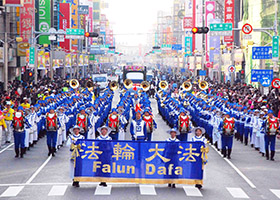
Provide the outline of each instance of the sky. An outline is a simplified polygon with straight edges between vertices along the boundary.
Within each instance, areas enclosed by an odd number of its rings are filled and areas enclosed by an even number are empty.
[[[104,11],[111,24],[117,41],[117,43],[124,43],[130,46],[135,46],[139,44],[146,44],[147,40],[147,34],[138,34],[141,33],[150,33],[153,26],[157,20],[157,12],[161,10],[168,12],[170,12],[173,4],[173,0],[104,0],[109,3],[109,8]]]

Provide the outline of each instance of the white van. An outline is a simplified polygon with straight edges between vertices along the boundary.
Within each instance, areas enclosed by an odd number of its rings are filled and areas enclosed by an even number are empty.
[[[93,74],[92,77],[93,83],[94,83],[98,82],[97,83],[100,87],[100,89],[105,89],[108,85],[108,78],[107,74]]]

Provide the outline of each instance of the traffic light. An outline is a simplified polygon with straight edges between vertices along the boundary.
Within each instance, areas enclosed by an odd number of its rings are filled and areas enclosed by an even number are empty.
[[[29,77],[32,77],[33,75],[33,73],[31,72],[29,72]]]
[[[245,70],[242,69],[240,72],[240,79],[245,79]]]
[[[86,32],[85,35],[85,37],[97,37],[100,35],[98,33],[92,32]]]
[[[192,33],[195,34],[207,34],[209,32],[209,28],[207,27],[193,27],[192,29]]]

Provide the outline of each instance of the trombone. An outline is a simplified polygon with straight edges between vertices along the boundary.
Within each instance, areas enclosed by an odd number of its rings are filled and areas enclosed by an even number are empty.
[[[204,81],[200,81],[199,83],[199,87],[201,90],[205,90],[209,88],[209,86],[208,82]]]
[[[192,83],[188,81],[185,81],[182,85],[183,90],[187,91],[191,91],[193,86],[192,87]]]

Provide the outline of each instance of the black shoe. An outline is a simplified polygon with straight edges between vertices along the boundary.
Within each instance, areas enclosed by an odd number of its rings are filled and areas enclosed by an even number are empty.
[[[269,153],[268,149],[264,150],[266,151],[265,156],[266,154],[266,160],[269,160]]]
[[[251,145],[252,149],[254,146],[252,143]]]
[[[266,154],[262,153],[262,157],[264,157],[264,155]]]
[[[15,149],[15,154],[16,152],[15,158],[18,158],[19,156],[19,149]]]
[[[23,158],[24,152],[24,148],[21,148],[21,150],[20,157]]]
[[[168,187],[171,187],[173,185],[169,184],[168,183]]]
[[[231,155],[232,149],[228,149],[228,153],[227,158],[230,159],[231,159]]]
[[[55,156],[55,148],[52,148],[52,153],[51,153],[54,158]]]
[[[200,184],[196,184],[195,187],[199,189],[203,188],[202,187],[202,185]]]
[[[10,141],[6,141],[6,144],[10,144],[11,142]]]
[[[274,159],[275,151],[271,151],[271,159],[269,160],[274,161]]]
[[[49,149],[48,156],[50,156],[52,152],[52,151],[50,146],[48,146],[48,151]]]
[[[176,188],[175,184],[172,184],[172,188]]]
[[[77,180],[75,188],[76,187],[80,187],[79,182]]]

